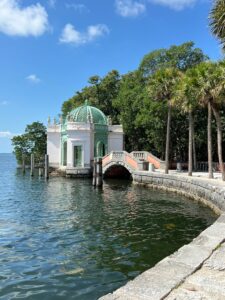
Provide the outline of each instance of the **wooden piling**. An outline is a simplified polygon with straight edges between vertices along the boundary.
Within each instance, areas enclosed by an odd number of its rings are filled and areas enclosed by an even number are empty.
[[[102,166],[102,158],[97,158],[96,161],[96,186],[99,187],[103,185],[103,181]]]
[[[39,177],[42,177],[43,175],[43,168],[39,168]]]
[[[31,154],[31,165],[30,176],[33,177],[34,175],[34,154]]]
[[[94,159],[93,164],[93,174],[92,185],[95,186],[96,186],[96,159]]]
[[[23,153],[22,158],[22,173],[25,174],[25,156]]]
[[[49,157],[46,153],[45,158],[45,179],[48,179],[49,177]]]

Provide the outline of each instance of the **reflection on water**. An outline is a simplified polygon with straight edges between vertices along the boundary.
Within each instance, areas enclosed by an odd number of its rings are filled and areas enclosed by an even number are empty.
[[[104,183],[103,189],[94,189],[89,180],[73,180],[62,178],[52,178],[47,182],[37,177],[32,179],[28,176],[22,176],[15,168],[15,161],[12,155],[0,155],[0,263],[1,267],[0,278],[0,299],[88,299],[93,300],[119,287],[145,270],[189,241],[215,220],[215,216],[210,210],[184,198],[162,192],[156,192],[136,186],[130,182],[122,181],[108,181]]]

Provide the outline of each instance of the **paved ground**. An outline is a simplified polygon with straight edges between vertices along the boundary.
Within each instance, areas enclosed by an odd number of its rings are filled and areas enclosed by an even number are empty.
[[[190,178],[196,178],[199,180],[203,180],[203,181],[216,186],[220,186],[225,187],[225,181],[222,181],[222,178],[221,173],[217,172],[214,173],[214,178],[212,179],[209,178],[207,172],[193,172],[192,177],[188,176],[188,172],[182,171],[180,172],[175,170],[171,170],[170,169],[169,174],[173,175],[184,176]],[[159,169],[155,170],[155,173],[164,174],[164,170],[157,170]]]
[[[170,300],[225,300],[225,243],[223,243],[214,252],[210,258],[206,260],[201,269],[196,272],[185,280],[185,282],[171,292],[168,297],[163,299]]]
[[[192,177],[201,178],[199,179],[209,180],[209,182],[217,182],[224,183],[225,186],[225,182],[222,181],[222,178],[221,173],[217,172],[213,173],[214,177],[213,179],[209,179],[208,177],[208,173],[206,172],[193,172]],[[175,170],[171,170],[170,169],[169,174],[173,174],[185,176],[188,176],[188,172],[186,171],[180,171],[180,172]],[[160,170],[156,169],[155,172],[158,173],[164,173],[164,170]]]

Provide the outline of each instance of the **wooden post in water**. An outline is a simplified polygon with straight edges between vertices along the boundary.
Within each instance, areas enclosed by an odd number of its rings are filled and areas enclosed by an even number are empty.
[[[45,179],[48,179],[49,177],[49,157],[46,153],[45,158]]]
[[[31,165],[30,176],[33,177],[34,175],[34,154],[31,154]]]
[[[96,186],[100,187],[100,185],[101,187],[103,183],[102,168],[102,158],[97,158],[96,161]]]
[[[43,175],[43,168],[39,168],[39,177],[42,177]]]
[[[93,176],[92,185],[95,186],[96,186],[96,160],[94,157],[93,166]]]
[[[25,174],[25,156],[23,153],[22,158],[22,173]]]

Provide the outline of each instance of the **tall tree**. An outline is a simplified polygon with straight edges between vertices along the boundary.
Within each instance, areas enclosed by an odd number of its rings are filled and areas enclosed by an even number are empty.
[[[63,102],[62,107],[61,109],[63,118],[66,118],[67,115],[70,111],[83,104],[86,99],[85,98],[83,94],[79,92],[75,92],[77,93],[72,97],[66,101]]]
[[[204,104],[208,106],[208,116],[209,114],[208,123],[208,130],[209,146],[208,150],[209,154],[209,159],[212,154],[210,154],[210,147],[212,147],[210,134],[211,128],[211,120],[210,122],[211,114],[211,110],[212,110],[216,120],[217,130],[217,146],[220,169],[222,173],[222,179],[225,180],[225,172],[222,154],[223,153],[222,148],[222,126],[220,112],[220,108],[224,100],[225,82],[225,75],[224,66],[218,63],[204,62],[197,67],[197,71],[199,76],[199,87],[200,85],[199,93],[200,101]],[[210,167],[210,177],[212,177],[212,172],[211,170],[212,166],[210,161],[209,169]]]
[[[174,100],[174,104],[176,105],[182,110],[187,113],[188,113],[189,123],[189,132],[188,153],[188,175],[192,177],[193,167],[193,151],[194,129],[194,123],[193,112],[198,106],[198,98],[199,88],[196,71],[195,69],[189,69],[181,78],[181,79],[178,83]]]
[[[194,47],[194,42],[187,42],[178,46],[174,45],[167,49],[162,49],[156,50],[144,56],[144,57],[140,64],[139,69],[144,77],[148,77],[158,70],[165,68],[176,68],[181,71],[185,71],[189,68],[193,67],[201,62],[205,61],[208,57],[204,54],[202,50]]]
[[[144,144],[147,144],[147,140],[145,134],[144,128],[138,124],[137,125],[137,120],[146,97],[146,92],[145,88],[144,81],[139,71],[134,71],[136,72],[131,72],[123,76],[121,80],[119,93],[113,104],[115,108],[119,110],[119,118],[121,123],[122,123],[125,135],[126,146],[126,150],[130,151],[139,150],[143,150]]]
[[[150,98],[155,100],[156,101],[164,102],[167,106],[168,107],[167,122],[166,144],[165,157],[165,173],[168,174],[169,168],[169,160],[170,152],[169,154],[170,146],[170,136],[171,120],[172,106],[173,100],[175,93],[175,87],[176,87],[181,76],[181,72],[177,69],[173,68],[166,68],[168,69],[163,69],[158,71],[153,75],[149,78],[148,87],[147,87],[149,94]]]
[[[31,153],[35,155],[35,157],[36,161],[40,161],[46,153],[47,143],[46,127],[41,123],[39,122],[34,122],[31,124],[26,126],[25,133],[21,135],[15,136],[12,139],[12,144],[14,148],[14,152],[18,163],[21,164],[23,155],[25,155],[28,162]]]
[[[113,123],[118,123],[118,109],[113,106],[113,102],[116,98],[119,92],[120,84],[120,73],[116,70],[112,70],[102,78],[97,75],[91,76],[88,81],[89,85],[84,87],[81,91],[76,92],[76,94],[71,98],[63,103],[62,108],[62,112],[64,117],[73,109],[83,104],[86,99],[88,99],[90,104],[98,108],[103,111],[106,115],[111,117]]]

